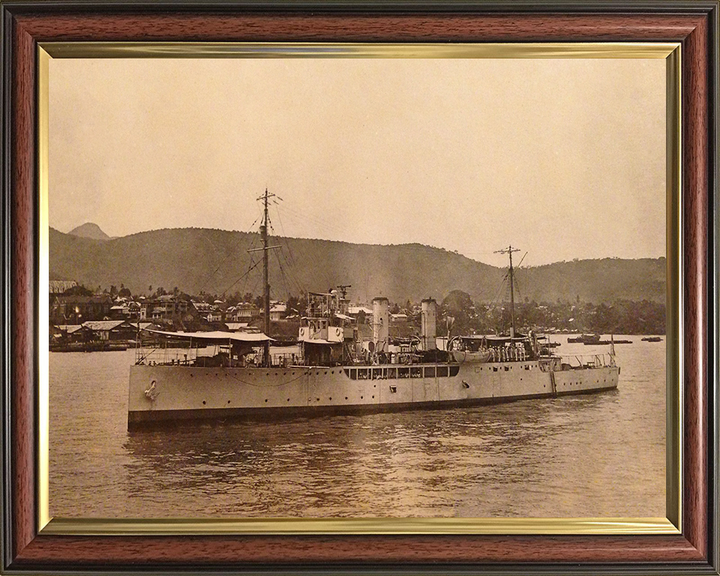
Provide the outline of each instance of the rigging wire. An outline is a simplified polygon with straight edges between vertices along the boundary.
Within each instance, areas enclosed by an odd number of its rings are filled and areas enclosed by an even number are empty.
[[[522,264],[529,252],[526,252],[519,263],[515,268],[516,273],[515,276],[515,285],[517,289],[518,295],[521,299],[522,297],[521,291],[520,287],[520,284],[517,272],[520,271],[524,272],[525,269],[520,267]]]
[[[521,300],[522,296],[518,279],[516,277],[514,282],[516,291],[517,291],[518,296]],[[520,304],[520,302],[517,303]]]
[[[294,263],[289,262],[284,252],[283,257],[290,271],[289,275],[292,282],[297,289],[302,293],[307,291],[304,285],[293,271]]]
[[[223,293],[226,293],[231,289],[239,282],[244,278],[246,278],[253,269],[260,265],[261,261],[257,262],[251,266],[249,268],[245,273],[226,289]]]
[[[287,273],[285,268],[280,258],[280,254],[276,253],[278,264],[284,283],[287,294],[291,294],[294,289],[299,289],[299,295],[302,295],[302,287],[296,282],[292,276]]]
[[[225,262],[225,260],[222,260],[213,272],[205,277],[204,281],[201,286],[200,291],[205,293],[205,289],[214,277]],[[214,254],[219,254],[220,252],[217,247],[207,235],[203,235],[203,239],[212,247]]]
[[[294,206],[289,206],[283,199],[276,195],[270,203],[275,206],[281,233],[280,238],[288,250],[282,256],[287,266],[283,266],[283,262],[277,254],[277,258],[287,290],[291,286],[302,294],[308,289],[293,271],[297,261],[284,228],[284,219],[303,224],[311,223],[326,231],[335,232],[339,238],[343,238],[348,230],[339,225],[336,220],[327,219]],[[256,268],[261,262],[255,262],[251,254],[248,270],[222,292],[223,297],[243,279],[243,292],[246,293],[249,280],[249,272]],[[237,256],[237,252],[231,252],[221,261],[203,284],[203,291],[211,281],[233,256]],[[259,236],[257,232],[247,232],[251,237],[251,249],[255,246]],[[323,275],[328,285],[332,282],[327,269],[323,269]],[[263,216],[261,212],[255,219],[249,229],[254,228]],[[268,221],[268,230],[277,236],[272,221]],[[205,238],[212,246],[215,251],[220,252],[210,238]],[[257,281],[253,286],[253,293],[257,287]],[[282,210],[278,207],[282,201]]]
[[[280,222],[281,232],[290,256],[293,262],[292,261],[293,266],[295,264],[295,260],[289,243],[288,238],[284,230],[284,226],[282,221],[281,212],[279,208],[279,204],[277,204],[276,212],[278,217],[278,221]]]
[[[262,263],[259,261],[249,266],[247,271],[227,288],[226,292],[230,290],[237,284],[242,280],[245,280],[245,283],[243,285],[243,297],[246,292],[245,288],[247,285],[247,281],[250,273]]]
[[[284,227],[281,215],[281,211],[279,207],[279,203],[275,203],[277,207],[275,211],[276,211],[280,224],[282,235],[282,240],[284,243],[290,256],[290,261],[284,251],[282,254],[284,259],[290,270],[289,275],[290,279],[294,285],[300,292],[301,295],[305,290],[302,284],[292,270],[296,265],[296,261],[287,236],[284,230]]]
[[[222,292],[223,297],[236,285],[242,280],[245,280],[242,291],[243,291],[243,298],[247,291],[247,285],[249,273],[261,263],[261,261],[255,262],[253,256],[252,252],[250,252],[250,260],[247,269],[244,274],[239,277],[227,288]],[[259,237],[259,233],[250,231],[246,233],[250,235],[251,239],[249,251],[253,249]],[[227,261],[234,253],[232,251],[221,263],[212,275],[211,277],[215,275],[217,272]],[[263,216],[262,210],[261,212],[255,219],[250,227],[251,231],[255,227]],[[253,293],[257,286],[257,282],[253,287]],[[217,250],[217,249],[213,244],[213,247]]]
[[[500,301],[500,297],[505,288],[505,284],[509,277],[509,272],[507,272],[503,277],[502,281],[493,301],[492,299],[493,306],[497,305]]]
[[[286,295],[290,293],[288,285],[288,279],[283,268],[280,258],[279,254],[276,252],[275,254],[278,264],[280,272],[281,281],[284,287]],[[276,297],[278,296],[276,293]]]
[[[296,207],[290,206],[284,202],[283,209],[287,219],[302,224],[309,223],[313,224],[322,230],[334,232],[342,239],[347,231],[344,227],[339,225],[336,221],[329,220],[315,214],[312,214]]]
[[[235,250],[230,250],[224,258],[219,263],[212,273],[205,277],[205,279],[201,287],[201,291],[204,292],[210,282],[215,278],[217,274],[227,263],[232,257],[238,257],[238,252]],[[219,254],[221,253],[216,244],[211,240],[209,236],[204,236],[204,239],[212,246],[214,253]],[[251,237],[251,249],[254,245],[257,238],[256,233],[248,232]],[[227,289],[221,293],[224,299],[228,289]],[[257,217],[251,228],[257,223],[259,217]],[[241,277],[232,284],[233,287],[242,277]],[[250,266],[253,263],[251,257]]]

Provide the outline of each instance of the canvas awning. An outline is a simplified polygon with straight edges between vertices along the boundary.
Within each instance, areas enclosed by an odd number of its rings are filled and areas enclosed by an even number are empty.
[[[490,335],[491,336],[477,335],[463,335],[455,337],[460,340],[473,341],[486,341],[489,343],[495,343],[495,344],[513,341],[513,342],[524,341],[528,340],[528,336],[518,333],[515,337]]]
[[[171,338],[175,338],[189,340],[197,340],[219,342],[226,342],[231,341],[249,343],[263,343],[267,341],[275,341],[263,333],[243,333],[220,331],[196,332],[174,332],[149,329],[143,329],[147,332]]]

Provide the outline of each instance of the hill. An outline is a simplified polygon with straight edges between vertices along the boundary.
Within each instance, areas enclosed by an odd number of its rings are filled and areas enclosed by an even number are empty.
[[[148,293],[160,286],[169,291],[176,287],[187,293],[231,294],[235,292],[260,294],[262,290],[260,252],[247,252],[260,246],[259,234],[208,229],[187,228],[157,230],[101,241],[50,230],[50,273],[52,278],[71,279],[92,288],[124,285],[135,294]],[[440,301],[453,290],[465,291],[476,301],[500,301],[508,292],[501,288],[506,269],[490,266],[449,251],[417,244],[383,246],[308,239],[273,237],[272,244],[282,246],[271,253],[270,281],[273,298],[285,298],[290,293],[298,295],[301,290],[324,291],[339,284],[351,284],[350,295],[354,301],[368,301],[377,296],[385,296],[395,302],[433,297]],[[575,300],[597,303],[623,299],[665,302],[665,258],[633,260],[609,259],[566,262],[517,270],[519,298],[538,301]]]
[[[108,240],[111,238],[104,233],[98,225],[93,223],[85,223],[71,230],[68,234],[75,236],[97,240]]]

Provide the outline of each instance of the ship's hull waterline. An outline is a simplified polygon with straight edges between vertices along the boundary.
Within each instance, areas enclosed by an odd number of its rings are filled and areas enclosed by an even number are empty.
[[[375,412],[455,407],[604,391],[617,388],[620,368],[613,365],[553,371],[544,370],[538,361],[449,364],[421,364],[409,366],[352,366],[320,367],[292,366],[281,368],[207,368],[171,365],[158,366],[136,365],[131,367],[128,408],[128,428],[133,429],[151,424],[178,421],[241,418],[259,419],[288,418],[312,415]]]

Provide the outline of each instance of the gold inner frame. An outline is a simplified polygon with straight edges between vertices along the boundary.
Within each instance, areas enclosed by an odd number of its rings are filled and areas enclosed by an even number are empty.
[[[39,44],[37,65],[38,93],[37,153],[39,246],[38,359],[38,410],[37,470],[38,529],[43,534],[102,535],[273,534],[572,534],[594,535],[627,534],[679,534],[682,529],[682,414],[684,385],[681,380],[683,360],[681,346],[683,339],[682,294],[682,231],[681,80],[681,43],[591,43],[415,44],[301,43],[203,43],[161,42],[157,43],[59,42]],[[285,518],[189,519],[83,519],[51,518],[49,512],[49,328],[46,320],[49,316],[49,298],[42,288],[49,285],[49,62],[51,58],[309,58],[599,58],[666,59],[667,273],[667,358],[666,362],[667,410],[666,447],[666,518],[455,518],[289,519]]]

